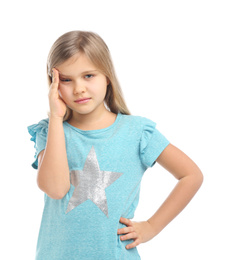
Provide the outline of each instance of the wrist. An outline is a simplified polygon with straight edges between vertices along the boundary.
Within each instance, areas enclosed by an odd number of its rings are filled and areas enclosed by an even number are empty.
[[[65,117],[58,116],[53,114],[52,115],[50,111],[49,116],[49,121],[56,121],[63,122],[63,118]]]
[[[147,220],[148,224],[150,225],[151,229],[154,234],[155,237],[157,235],[161,232],[162,228],[161,228],[155,223],[154,222],[152,219],[153,218],[151,218]]]
[[[52,124],[52,123],[55,124],[62,124],[63,122],[63,117],[53,116],[55,115],[49,115],[49,123]]]

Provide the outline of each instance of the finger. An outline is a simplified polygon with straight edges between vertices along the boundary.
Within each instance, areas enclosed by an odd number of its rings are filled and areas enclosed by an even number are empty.
[[[59,80],[59,73],[54,67],[52,70],[52,83],[54,86],[55,88],[57,86],[58,88]]]
[[[128,226],[132,226],[132,221],[129,219],[121,217],[120,220],[120,222],[126,224]]]
[[[118,234],[125,234],[136,231],[134,229],[134,227],[127,227],[125,228],[119,229],[117,233]]]
[[[139,245],[140,243],[138,239],[137,239],[132,243],[127,245],[126,248],[126,249],[130,249],[135,247]]]
[[[120,237],[121,240],[125,240],[134,239],[138,237],[137,233],[136,232],[132,232],[128,234]]]

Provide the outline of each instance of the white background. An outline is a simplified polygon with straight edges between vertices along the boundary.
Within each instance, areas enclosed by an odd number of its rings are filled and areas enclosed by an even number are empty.
[[[43,208],[44,198],[36,183],[36,171],[31,168],[34,154],[34,148],[26,127],[47,117],[48,105],[46,73],[46,61],[49,50],[54,41],[65,32],[73,30],[87,30],[96,32],[105,40],[111,52],[117,75],[122,87],[126,102],[133,115],[145,116],[156,122],[159,130],[173,143],[197,163],[204,175],[204,184],[186,209],[154,239],[137,247],[142,260],[156,260],[171,259],[176,260],[225,259],[224,244],[225,220],[224,200],[225,196],[224,187],[225,176],[224,165],[225,128],[224,124],[225,42],[225,12],[224,1],[193,0],[185,1],[176,0],[166,1],[99,1],[65,1],[48,1],[5,1],[0,7],[1,41],[1,103],[1,180],[0,184],[1,200],[1,244],[0,259],[19,259],[30,260],[34,258],[37,239]],[[177,182],[166,170],[156,164],[153,168],[146,171],[143,178],[139,203],[134,220],[138,221],[147,220],[158,208]]]

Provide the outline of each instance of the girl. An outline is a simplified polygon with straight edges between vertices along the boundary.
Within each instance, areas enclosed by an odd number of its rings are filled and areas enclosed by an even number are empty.
[[[167,140],[156,128],[156,123],[144,117],[131,115],[125,103],[113,66],[108,47],[98,35],[92,32],[80,31],[71,31],[58,38],[51,48],[47,63],[47,70],[50,88],[49,93],[49,101],[50,109],[49,118],[28,127],[36,148],[35,160],[32,166],[38,170],[37,179],[38,186],[45,194],[45,203],[36,252],[36,260],[69,260],[73,259],[86,260],[112,260],[119,259],[124,260],[141,259],[136,248],[141,243],[145,243],[157,235],[170,221],[176,217],[192,198],[202,184],[203,178],[201,171],[191,159]],[[166,200],[154,215],[147,220],[139,222],[131,221],[138,204],[141,180],[146,169],[153,166],[157,162],[177,178],[178,183]]]

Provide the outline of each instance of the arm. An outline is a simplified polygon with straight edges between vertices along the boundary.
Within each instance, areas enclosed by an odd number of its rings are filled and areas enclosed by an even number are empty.
[[[185,154],[180,150],[170,143],[164,150],[161,154],[156,161],[163,167],[171,173],[178,181],[178,183],[165,201],[157,211],[151,218],[147,220],[152,227],[156,235],[167,225],[183,210],[193,197],[200,187],[203,181],[203,176],[200,170],[196,164]]]
[[[70,183],[69,168],[68,164],[67,157],[63,124],[63,117],[65,113],[66,109],[66,105],[60,98],[58,92],[58,73],[55,69],[55,76],[49,92],[50,112],[49,124],[48,131],[47,142],[45,150],[40,153],[38,157],[38,170],[37,181],[39,188],[43,191],[49,196],[54,199],[59,199],[63,198],[70,188]]]
[[[203,179],[203,175],[198,167],[190,158],[177,148],[171,144],[169,144],[160,155],[156,161],[178,179],[178,183],[175,187],[171,193],[162,205],[153,216],[146,221],[136,222],[130,220],[125,218],[120,217],[120,222],[128,226],[118,230],[118,234],[127,234],[120,237],[121,240],[134,239],[134,242],[126,246],[127,250],[128,249],[135,247],[141,243],[147,242],[157,235],[161,230],[165,227],[183,210],[193,197],[202,184]]]
[[[41,152],[38,157],[39,166],[38,169],[37,181],[39,188],[43,191],[50,197],[54,199],[59,199],[63,198],[70,188],[69,169],[68,165],[67,158],[63,125],[59,120],[50,118],[49,123],[48,135],[46,149]]]

